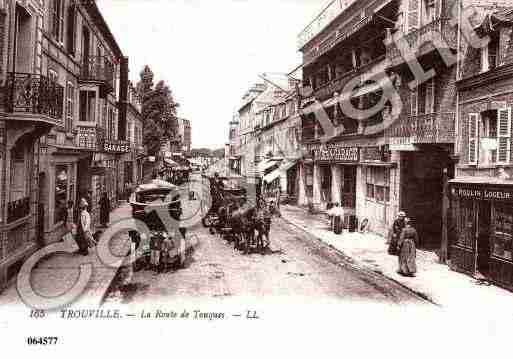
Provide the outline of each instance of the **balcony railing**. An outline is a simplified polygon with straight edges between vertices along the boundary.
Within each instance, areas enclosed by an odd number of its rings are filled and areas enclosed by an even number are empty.
[[[450,19],[440,18],[415,30],[411,31],[404,35],[404,39],[408,42],[409,46],[414,49],[421,49],[424,44],[434,41],[439,34],[446,43],[448,47],[452,49],[457,49],[457,33],[455,28],[449,23]],[[386,47],[387,59],[396,63],[401,62],[401,53],[396,43],[392,41],[392,36],[389,31],[387,34],[387,43]],[[422,53],[418,53],[417,56],[425,55]]]
[[[62,125],[64,88],[41,74],[21,73],[8,73],[6,83],[5,107],[7,112],[12,113],[42,115],[50,118],[55,125]]]
[[[103,128],[99,127],[82,126],[78,125],[77,127],[76,142],[76,146],[85,149],[93,151],[99,151],[105,139],[105,131]]]
[[[104,56],[91,56],[84,59],[83,62],[81,72],[81,80],[86,81],[97,81],[102,82],[108,86],[110,90],[114,89],[115,68],[113,64]]]
[[[314,94],[317,100],[323,101],[332,97],[335,92],[341,93],[347,83],[357,76],[365,74],[367,76],[371,77],[385,70],[385,55],[383,54],[356,69],[349,71],[326,83],[314,89]]]
[[[411,144],[434,143],[453,143],[455,139],[455,113],[434,113],[430,114],[404,117],[400,118],[388,128],[385,132],[390,144]]]
[[[7,223],[11,223],[22,218],[27,217],[30,213],[30,200],[29,196],[24,198],[7,203]]]

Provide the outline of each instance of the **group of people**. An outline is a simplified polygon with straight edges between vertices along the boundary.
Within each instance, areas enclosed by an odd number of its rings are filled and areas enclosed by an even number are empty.
[[[70,200],[67,204],[64,214],[64,221],[66,232],[65,236],[62,238],[62,242],[66,238],[70,238],[75,241],[78,247],[76,253],[85,256],[89,255],[89,249],[95,246],[97,242],[95,238],[95,234],[91,217],[91,204],[92,192],[88,191],[79,201],[77,210],[75,210],[74,202]],[[99,201],[100,213],[100,222],[101,226],[105,227],[109,224],[111,207],[107,192],[103,192]]]
[[[419,243],[419,239],[418,234],[414,227],[413,227],[411,219],[407,217],[405,211],[400,211],[398,217],[394,222],[391,231],[389,242],[388,253],[392,255],[397,255],[398,257],[399,266],[398,273],[402,275],[411,277],[415,276],[417,270],[416,263],[416,248]]]

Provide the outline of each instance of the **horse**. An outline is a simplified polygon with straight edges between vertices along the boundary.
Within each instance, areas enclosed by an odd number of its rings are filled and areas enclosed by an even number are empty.
[[[246,255],[249,253],[250,246],[253,244],[255,236],[255,223],[256,207],[250,207],[248,208],[241,208],[237,210],[231,215],[230,220],[230,225],[232,229],[234,241],[234,245],[235,249],[242,249]]]

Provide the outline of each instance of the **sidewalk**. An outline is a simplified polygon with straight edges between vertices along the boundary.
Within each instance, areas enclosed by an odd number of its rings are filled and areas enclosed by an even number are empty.
[[[405,286],[446,309],[474,308],[473,310],[494,307],[509,311],[513,316],[513,294],[496,286],[477,285],[474,279],[466,275],[451,271],[447,265],[439,264],[437,255],[432,252],[417,250],[417,263],[418,271],[416,277],[412,278],[402,276],[397,273],[398,265],[398,257],[387,254],[386,238],[373,234],[350,233],[346,231],[341,235],[337,235],[329,230],[329,221],[325,215],[313,215],[307,214],[306,209],[283,204],[280,208],[283,220],[303,230],[346,255],[354,261],[356,266],[379,273]]]
[[[89,256],[83,256],[76,254],[54,254],[40,261],[36,268],[32,272],[32,281],[33,289],[41,295],[52,297],[64,292],[73,286],[77,278],[80,265],[85,264],[91,264],[93,268],[91,277],[84,292],[72,306],[83,308],[94,308],[99,306],[102,302],[105,295],[117,272],[117,268],[112,268],[101,263],[95,249],[89,249]],[[23,304],[18,294],[16,287],[16,282],[15,278],[7,289],[0,293],[0,306],[11,305],[18,305]],[[131,207],[125,202],[111,212],[110,218],[112,223],[121,219],[131,216]],[[129,249],[120,245],[124,242],[120,239],[112,241],[112,252],[118,255]],[[67,242],[66,245],[73,251],[79,249],[74,242]]]

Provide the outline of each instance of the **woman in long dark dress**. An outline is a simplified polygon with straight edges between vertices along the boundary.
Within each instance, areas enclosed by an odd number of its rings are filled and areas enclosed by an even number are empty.
[[[417,270],[416,263],[416,246],[418,242],[418,235],[416,230],[412,227],[410,219],[406,217],[405,222],[405,226],[401,233],[397,246],[398,251],[399,255],[399,268],[398,273],[402,275],[407,276],[414,277]]]
[[[109,200],[107,192],[103,192],[101,198],[99,202],[100,208],[100,222],[102,226],[106,227],[110,221],[110,200]]]

